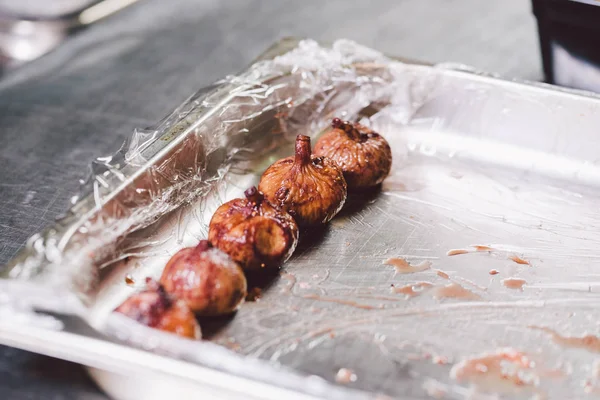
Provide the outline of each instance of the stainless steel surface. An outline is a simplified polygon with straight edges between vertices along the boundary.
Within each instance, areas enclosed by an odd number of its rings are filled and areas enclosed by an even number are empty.
[[[70,198],[77,193],[78,180],[85,177],[89,163],[94,157],[114,151],[135,127],[144,127],[154,123],[195,90],[231,73],[236,73],[280,36],[291,35],[329,41],[346,37],[386,52],[434,62],[456,60],[510,77],[537,79],[541,77],[535,20],[526,1],[483,2],[479,0],[458,0],[448,3],[414,0],[373,2],[368,5],[338,1],[280,1],[276,7],[264,0],[233,0],[225,2],[214,0],[145,0],[71,37],[55,51],[2,77],[0,84],[0,135],[4,139],[0,159],[0,265],[11,259],[31,235],[54,223],[55,218],[68,210]],[[81,366],[0,345],[0,397],[18,400],[31,398],[83,400],[108,399],[91,381]],[[331,23],[332,14],[346,23]],[[437,21],[423,29],[424,21]]]
[[[96,0],[80,2],[68,1],[63,3],[55,2],[48,8],[38,5],[26,3],[18,5],[13,2],[0,2],[0,66],[4,69],[16,67],[40,57],[59,46],[70,35],[76,31],[113,14],[134,3],[139,0]]]
[[[593,382],[594,335],[584,343],[561,339],[541,329],[550,328],[565,336],[596,332],[598,316],[594,248],[598,223],[594,210],[599,172],[595,165],[599,99],[590,95],[511,82],[441,67],[390,65],[391,76],[381,72],[379,55],[368,53],[376,62],[361,66],[372,79],[348,97],[344,86],[335,86],[336,97],[327,99],[325,112],[313,112],[324,99],[292,106],[293,114],[282,119],[285,130],[291,136],[299,130],[317,132],[334,111],[352,116],[374,99],[382,102],[369,122],[390,140],[395,154],[394,170],[380,191],[353,197],[341,216],[323,231],[309,232],[282,274],[269,283],[260,302],[245,304],[231,321],[203,321],[206,337],[251,357],[267,359],[333,381],[339,368],[354,369],[357,379],[346,386],[397,396],[421,398],[437,390],[452,398],[462,398],[476,386],[479,397],[484,390],[522,397],[544,392],[552,399],[584,394],[583,380]],[[138,246],[136,258],[118,265],[104,278],[88,319],[99,327],[109,310],[131,291],[122,281],[128,271],[137,278],[158,273],[171,252],[198,239],[212,210],[221,201],[240,193],[275,156],[289,153],[289,146],[228,176],[227,185],[203,199],[201,212],[193,205],[163,217],[159,224],[130,239],[129,245],[152,242],[148,249]],[[464,361],[482,356],[503,355],[503,374],[496,382],[479,378],[482,368],[465,377]],[[24,347],[27,334],[3,325],[3,339]],[[391,256],[420,267],[411,273],[382,264]],[[411,298],[389,290],[424,281],[429,282]],[[512,361],[522,351],[537,364],[517,365]],[[102,361],[80,348],[78,362]],[[506,287],[521,283],[516,278],[527,281],[522,290]],[[452,249],[464,249],[458,256],[446,255]]]
[[[23,18],[36,19],[50,19],[59,18],[63,16],[77,12],[99,1],[97,0],[54,0],[50,2],[43,0],[30,0],[24,1],[4,0],[0,0],[0,14],[7,14]]]

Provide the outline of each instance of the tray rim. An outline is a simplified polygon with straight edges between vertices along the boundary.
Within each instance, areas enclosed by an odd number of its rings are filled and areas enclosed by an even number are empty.
[[[285,395],[291,399],[313,399],[320,398],[286,388],[180,360],[116,343],[66,331],[54,331],[33,326],[0,323],[0,342],[9,346],[82,364],[88,367],[96,368],[115,373],[135,373],[149,368],[148,374],[163,374],[186,379],[198,384],[199,379],[210,385],[225,380],[219,387],[234,394],[260,393],[268,398],[278,399]],[[548,84],[514,79],[506,79],[496,75],[483,73],[460,64],[439,64],[435,65],[394,57],[390,58],[418,67],[440,69],[452,75],[461,75],[468,74],[472,79],[482,82],[499,81],[508,86],[525,87],[537,91],[558,93],[572,97],[600,101],[600,95],[587,91],[563,88]],[[271,46],[250,64],[284,53],[297,45],[302,40],[297,38],[284,38]],[[101,355],[107,353],[118,354],[123,351],[123,358],[129,361],[128,368],[123,367],[128,363],[110,362],[103,362]],[[80,351],[64,350],[69,345],[78,345],[80,341],[91,341],[94,346],[81,346]],[[240,385],[233,384],[232,379],[236,380]],[[219,91],[218,87],[209,93]],[[171,371],[166,366],[174,367]],[[127,359],[124,355],[132,355]],[[19,253],[9,264],[17,258]],[[54,347],[47,346],[52,343]],[[165,367],[160,369],[162,363]],[[175,369],[179,374],[175,374]]]

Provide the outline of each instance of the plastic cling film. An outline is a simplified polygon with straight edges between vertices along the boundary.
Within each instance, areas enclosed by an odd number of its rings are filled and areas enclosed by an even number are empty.
[[[90,176],[83,182],[80,196],[74,196],[72,209],[55,226],[31,238],[25,248],[10,264],[5,275],[12,279],[27,280],[73,293],[87,304],[93,303],[100,268],[119,258],[120,246],[131,233],[158,223],[162,217],[187,204],[201,202],[204,197],[218,188],[232,169],[238,172],[273,149],[288,144],[297,133],[314,134],[323,129],[333,115],[349,118],[359,114],[366,109],[393,102],[402,120],[406,122],[423,101],[412,95],[410,74],[404,73],[405,65],[391,60],[380,53],[347,40],[340,40],[331,47],[323,47],[310,40],[304,40],[288,53],[258,62],[241,74],[227,77],[196,93],[154,127],[136,130],[116,154],[97,158],[92,162]]]

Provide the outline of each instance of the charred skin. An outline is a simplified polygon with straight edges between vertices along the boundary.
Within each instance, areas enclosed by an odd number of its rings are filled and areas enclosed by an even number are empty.
[[[268,201],[290,214],[300,226],[318,225],[330,221],[341,209],[346,199],[347,193],[346,182],[341,170],[330,160],[326,157],[312,156],[309,136],[298,135],[296,141],[295,156],[282,159],[276,162],[268,168],[262,176],[258,187]]]
[[[118,307],[115,311],[135,320],[144,325],[164,331],[174,333],[180,336],[195,339],[201,339],[201,333],[200,327],[194,315],[187,305],[181,300],[176,300],[170,297],[161,285],[148,278],[147,283],[148,287],[145,291],[134,294]]]
[[[234,261],[238,262],[245,271],[254,271],[262,269],[277,269],[291,256],[298,242],[298,227],[291,215],[282,210],[278,210],[266,201],[263,195],[253,186],[245,192],[246,199],[235,199],[224,204],[217,209],[210,222],[209,235],[209,240],[213,245],[229,255]]]
[[[325,133],[315,144],[314,155],[328,157],[342,170],[349,189],[359,191],[378,185],[385,179],[391,170],[392,160],[392,154],[389,144],[381,135],[358,123],[343,122],[339,118],[335,118],[332,123],[332,129]]]
[[[192,311],[199,315],[206,316],[212,316],[228,314],[234,311],[244,300],[247,290],[247,283],[242,270],[228,255],[216,248],[212,248],[208,241],[202,240],[198,246],[182,249],[171,258],[163,271],[160,281],[168,293],[179,299],[183,300]]]

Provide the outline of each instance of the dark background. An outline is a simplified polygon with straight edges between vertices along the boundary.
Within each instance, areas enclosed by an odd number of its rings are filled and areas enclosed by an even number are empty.
[[[270,45],[284,36],[308,37],[324,41],[347,38],[390,54],[430,62],[456,61],[506,76],[537,80],[542,78],[535,21],[528,1],[434,0],[339,1],[145,0],[73,37],[52,53],[0,78],[0,266],[9,261],[30,236],[53,222],[55,217],[67,209],[69,198],[77,192],[79,179],[84,177],[90,161],[95,157],[114,152],[135,127],[144,127],[155,123],[197,89],[228,74],[241,70]],[[79,365],[0,346],[0,399],[105,399]]]

